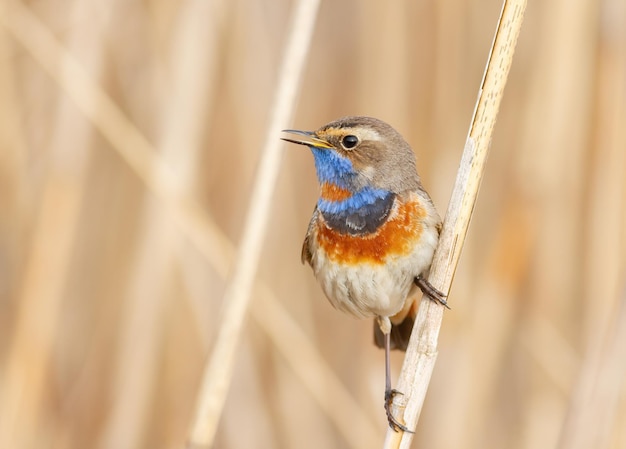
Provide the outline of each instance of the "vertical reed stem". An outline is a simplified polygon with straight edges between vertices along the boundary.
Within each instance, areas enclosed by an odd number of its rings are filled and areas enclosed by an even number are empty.
[[[428,280],[443,293],[448,294],[456,269],[480,186],[493,130],[523,19],[526,4],[526,0],[505,0],[503,6],[483,78],[452,195],[444,222],[439,245],[436,251]],[[443,317],[443,307],[432,301],[422,301],[418,313],[398,383],[398,390],[404,394],[396,396],[394,403],[394,415],[405,422],[408,429],[415,429],[423,404],[437,356],[437,341]],[[412,433],[397,433],[389,428],[385,442],[384,448],[409,448],[413,437]]]
[[[224,295],[222,322],[213,351],[206,365],[201,387],[198,397],[196,411],[190,432],[189,443],[190,447],[207,447],[212,445],[233,372],[234,357],[247,309],[271,207],[271,201],[282,155],[283,144],[276,137],[280,131],[290,120],[294,109],[295,101],[311,39],[317,15],[319,0],[301,0],[297,4],[290,22],[290,29],[286,50],[283,56],[275,98],[261,161],[253,187],[242,238],[231,276]]]

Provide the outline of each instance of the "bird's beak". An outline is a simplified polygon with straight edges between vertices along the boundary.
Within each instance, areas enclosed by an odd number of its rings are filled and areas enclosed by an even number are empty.
[[[291,130],[283,130],[282,132],[300,135],[306,137],[306,139],[299,139],[281,138],[282,140],[293,143],[307,146],[317,148],[334,148],[326,141],[317,137],[314,132],[309,131]]]

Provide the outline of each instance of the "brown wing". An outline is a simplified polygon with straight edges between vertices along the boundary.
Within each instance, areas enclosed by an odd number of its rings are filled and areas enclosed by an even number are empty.
[[[312,254],[310,246],[311,244],[310,239],[313,238],[313,229],[314,225],[317,221],[319,212],[316,205],[313,214],[306,233],[302,248],[301,255],[301,260],[303,264],[307,263],[312,266]]]

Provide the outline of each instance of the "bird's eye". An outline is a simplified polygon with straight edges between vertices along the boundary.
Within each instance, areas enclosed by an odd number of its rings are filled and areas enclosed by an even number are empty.
[[[342,140],[342,146],[346,149],[351,149],[355,147],[358,144],[359,140],[357,136],[353,135],[346,135]]]

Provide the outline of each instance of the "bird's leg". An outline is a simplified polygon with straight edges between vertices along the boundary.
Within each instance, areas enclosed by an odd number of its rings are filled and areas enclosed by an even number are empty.
[[[420,289],[424,295],[433,300],[450,309],[447,303],[446,296],[442,292],[437,289],[426,279],[422,275],[418,275],[420,276],[415,277],[414,282]]]
[[[389,322],[389,318],[385,317],[381,320],[386,320],[386,322],[381,324],[381,329],[384,333],[385,345],[385,402],[384,406],[389,425],[395,432],[401,431],[410,433],[414,433],[396,419],[393,415],[391,409],[394,397],[399,394],[404,394],[396,390],[391,388],[390,350],[390,333],[391,323]]]

